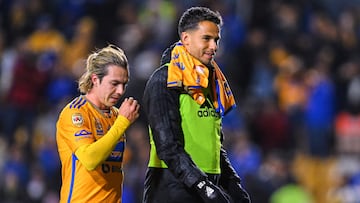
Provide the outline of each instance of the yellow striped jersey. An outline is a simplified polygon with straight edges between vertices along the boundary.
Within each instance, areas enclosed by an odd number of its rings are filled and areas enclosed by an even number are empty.
[[[60,194],[60,203],[69,202],[97,202],[107,202],[112,203],[121,202],[122,189],[123,179],[122,162],[125,145],[125,139],[123,135],[109,157],[93,171],[88,171],[80,162],[75,155],[75,151],[81,146],[85,144],[91,144],[104,136],[113,124],[118,114],[118,108],[112,107],[108,116],[91,103],[83,95],[76,98],[67,105],[60,114],[57,125],[56,141],[57,139],[58,150],[62,165],[62,184]]]

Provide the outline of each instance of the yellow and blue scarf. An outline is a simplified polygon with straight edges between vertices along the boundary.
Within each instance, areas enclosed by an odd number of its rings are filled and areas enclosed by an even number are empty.
[[[170,62],[168,66],[168,73],[167,86],[171,88],[172,87],[183,87],[192,97],[196,102],[200,105],[204,103],[206,99],[203,93],[202,88],[207,88],[209,83],[208,79],[209,73],[209,69],[197,59],[190,55],[180,41],[179,41],[171,51],[171,58]],[[230,110],[236,106],[235,100],[229,85],[224,75],[214,60],[212,60],[211,65],[213,66],[215,71],[214,78],[213,92],[216,97],[213,102],[213,104],[217,112],[219,112],[222,117]]]

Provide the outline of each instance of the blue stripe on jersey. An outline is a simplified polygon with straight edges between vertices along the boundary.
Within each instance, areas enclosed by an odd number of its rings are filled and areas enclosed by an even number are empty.
[[[73,191],[74,183],[75,176],[76,164],[77,158],[73,153],[72,158],[72,164],[71,177],[70,188],[69,192],[68,201],[66,202],[70,203],[71,201]]]
[[[86,98],[85,100],[83,97],[79,97],[75,99],[71,102],[70,106],[70,110],[72,108],[78,108],[78,109],[83,106],[86,102]]]
[[[86,99],[84,99],[84,100],[78,107],[78,109],[82,107],[86,102]]]
[[[73,108],[76,108],[78,106],[76,105],[80,105],[79,104],[83,99],[84,98],[80,97],[77,102],[73,105]]]
[[[81,101],[81,97],[78,97],[76,98],[72,101],[70,105],[70,109],[73,108],[74,108],[74,107],[78,102],[79,104],[79,98]]]

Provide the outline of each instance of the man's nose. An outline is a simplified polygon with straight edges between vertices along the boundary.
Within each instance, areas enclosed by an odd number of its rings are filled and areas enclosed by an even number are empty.
[[[211,40],[210,43],[209,48],[213,50],[214,51],[216,51],[218,47],[218,45],[216,41],[215,40]]]
[[[116,93],[122,95],[125,93],[125,85],[121,84],[119,85],[118,85],[116,89]]]

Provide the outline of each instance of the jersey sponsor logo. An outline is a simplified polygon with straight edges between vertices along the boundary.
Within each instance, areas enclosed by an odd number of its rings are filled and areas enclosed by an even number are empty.
[[[126,142],[122,141],[120,142],[116,145],[114,149],[111,153],[109,157],[108,156],[107,161],[109,161],[122,162],[123,160],[123,155],[125,148],[125,143]]]
[[[79,131],[74,134],[75,138],[76,143],[77,142],[81,140],[86,138],[90,138],[90,136],[92,133],[88,131],[84,130],[81,130]]]
[[[115,162],[122,162],[123,160],[123,156],[125,148],[125,142],[123,141],[117,144],[114,149],[109,156],[106,161]],[[122,171],[122,167],[120,166],[113,165],[109,163],[103,163],[101,167],[102,167],[102,172],[105,173],[111,173],[109,172],[116,173],[121,173]]]
[[[198,111],[197,112],[197,116],[200,117],[220,117],[219,113],[215,111],[215,110],[212,105],[209,101],[208,98],[200,107]]]
[[[75,136],[84,136],[91,135],[91,132],[85,130],[81,130],[77,132],[76,131]]]
[[[83,125],[84,121],[82,116],[83,115],[79,113],[76,113],[72,114],[72,122],[75,126],[80,127]]]

